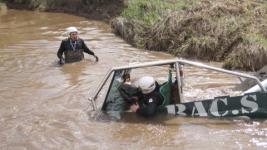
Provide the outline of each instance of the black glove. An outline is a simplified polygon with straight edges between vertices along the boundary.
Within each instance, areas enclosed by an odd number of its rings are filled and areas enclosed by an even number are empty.
[[[96,60],[97,63],[99,60],[99,59],[95,54],[94,56]]]
[[[64,58],[60,58],[59,63],[61,65],[63,65],[65,63]]]

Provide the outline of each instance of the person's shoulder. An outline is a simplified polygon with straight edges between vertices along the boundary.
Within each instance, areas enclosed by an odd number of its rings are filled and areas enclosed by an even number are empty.
[[[62,42],[66,42],[70,39],[68,38],[66,38],[62,40]]]
[[[84,42],[84,40],[80,38],[78,38],[78,41]]]

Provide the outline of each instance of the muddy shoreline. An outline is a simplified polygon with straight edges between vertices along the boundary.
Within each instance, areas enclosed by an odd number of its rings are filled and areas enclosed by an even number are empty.
[[[125,0],[30,0],[6,0],[7,8],[16,9],[21,9],[68,13],[89,18],[89,19],[100,20],[110,23],[114,33],[115,33],[127,42],[135,47],[156,51],[162,51],[173,54],[174,56],[207,61],[215,61],[222,62],[224,68],[231,69],[236,69],[250,71],[257,71],[267,64],[267,22],[267,2],[259,0],[246,0],[242,1],[234,0],[201,0],[196,2],[192,0],[174,1],[176,0],[156,2],[151,0],[146,0],[142,1],[138,0],[135,1]],[[147,24],[142,18],[136,18],[132,13],[140,14],[144,17],[154,14],[154,8],[158,5],[175,5],[178,3],[184,5],[180,8],[171,9],[158,7],[161,14],[156,14],[158,18],[154,23]],[[134,4],[134,12],[129,11],[130,17],[124,14]]]
[[[59,12],[72,14],[85,17],[91,19],[98,20],[102,20],[106,22],[109,22],[109,20],[119,15],[123,9],[124,8],[124,4],[123,0],[55,0],[57,1],[51,0],[8,0],[4,3],[6,3],[7,7],[11,9],[28,10],[35,10],[51,12]]]

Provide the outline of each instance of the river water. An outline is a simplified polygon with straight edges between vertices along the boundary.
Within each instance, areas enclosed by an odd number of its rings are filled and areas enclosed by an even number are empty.
[[[90,105],[88,98],[94,89],[99,84],[109,68],[134,62],[143,62],[174,57],[164,53],[144,51],[132,47],[119,38],[110,33],[109,26],[101,22],[89,20],[85,18],[59,13],[46,13],[26,11],[8,10],[2,7],[0,13],[0,131],[0,149],[6,150],[43,149],[77,149],[81,150],[108,149],[191,149],[216,149],[220,150],[231,149],[262,149],[267,148],[267,123],[263,120],[252,120],[240,118],[228,118],[224,119],[179,117],[164,117],[160,116],[150,120],[137,117],[133,114],[125,116],[122,120],[118,121],[97,118]],[[227,76],[188,67],[185,71],[186,76],[185,82],[189,84],[185,87],[185,99],[192,99],[197,97],[216,96],[223,94],[237,94],[232,88],[238,83],[238,79]],[[57,65],[56,53],[62,39],[66,38],[64,32],[66,27],[75,25],[80,31],[80,35],[86,43],[99,57],[100,61],[96,64],[92,56],[86,55],[85,60],[77,63],[67,64],[61,67]],[[210,63],[214,66],[220,66],[220,64]]]

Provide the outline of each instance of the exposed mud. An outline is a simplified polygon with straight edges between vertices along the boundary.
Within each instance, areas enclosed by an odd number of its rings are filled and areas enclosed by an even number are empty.
[[[81,16],[87,17],[91,19],[102,20],[108,21],[111,18],[120,14],[124,6],[123,1],[124,0],[7,0],[7,5],[9,8],[18,9],[26,9],[35,10],[46,11],[61,12],[75,14]]]
[[[131,18],[121,17],[122,12],[130,5],[128,0],[35,0],[6,0],[8,8],[23,9],[27,9],[45,11],[62,12],[74,14],[87,17],[91,19],[111,21],[111,26],[114,32],[120,36],[133,46],[150,50],[169,52],[178,57],[195,58],[207,61],[216,61],[223,62],[223,67],[229,69],[238,69],[256,71],[263,67],[267,62],[267,1],[261,0],[202,0],[198,1],[190,0],[184,0],[184,2],[190,2],[188,6],[172,10],[168,9],[164,10],[160,10],[159,20],[154,23],[149,25],[141,20]],[[140,6],[145,16],[149,14],[155,7],[147,0],[144,2],[140,1]],[[164,2],[173,4],[178,3],[178,0],[164,1]]]

